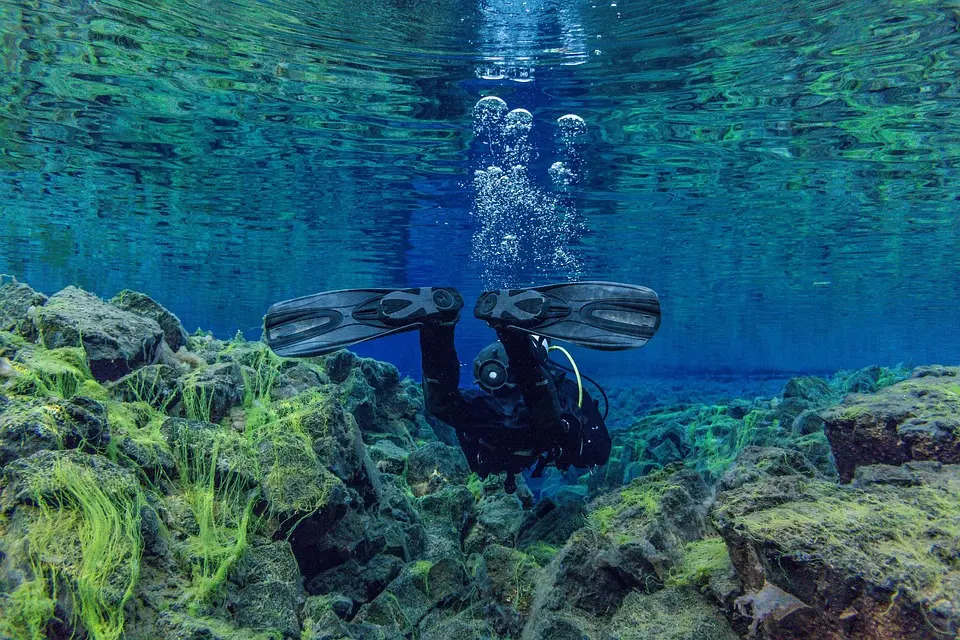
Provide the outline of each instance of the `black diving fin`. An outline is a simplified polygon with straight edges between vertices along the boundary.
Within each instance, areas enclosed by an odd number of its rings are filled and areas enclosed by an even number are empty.
[[[463,305],[462,297],[455,288],[424,288],[398,289],[356,289],[325,292],[281,302],[270,307],[264,319],[264,339],[274,352],[283,357],[306,357],[320,355],[364,341],[387,335],[413,330],[428,321],[455,322]]]
[[[624,350],[643,346],[658,330],[661,317],[659,298],[653,290],[641,286],[607,282],[578,282],[519,289],[506,289],[484,292],[478,300],[474,311],[475,316],[495,328],[509,328],[598,350]]]

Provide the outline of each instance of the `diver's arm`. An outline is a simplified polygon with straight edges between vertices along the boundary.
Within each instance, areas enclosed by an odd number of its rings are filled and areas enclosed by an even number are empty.
[[[510,366],[525,403],[530,411],[534,427],[540,431],[551,432],[557,429],[560,421],[560,407],[556,389],[553,380],[541,364],[536,345],[531,337],[524,333],[507,329],[498,329],[497,334],[506,351]]]

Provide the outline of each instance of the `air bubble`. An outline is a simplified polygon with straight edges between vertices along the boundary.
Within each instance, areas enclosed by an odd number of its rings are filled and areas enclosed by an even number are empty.
[[[476,104],[473,111],[475,117],[478,123],[483,126],[489,126],[502,119],[508,110],[507,103],[497,96],[488,96],[479,100]]]
[[[558,118],[557,122],[561,130],[561,133],[564,138],[570,138],[582,136],[587,132],[587,127],[585,121],[579,116],[575,114],[568,114]]]
[[[533,115],[526,109],[519,108],[511,111],[507,114],[505,119],[508,132],[516,134],[526,134],[531,130],[533,123]]]

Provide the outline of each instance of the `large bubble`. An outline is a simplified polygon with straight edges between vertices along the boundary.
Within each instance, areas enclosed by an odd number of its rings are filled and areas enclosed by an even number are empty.
[[[558,118],[557,123],[560,128],[561,136],[565,139],[572,139],[580,137],[586,134],[587,128],[585,121],[580,116],[573,114],[568,114]]]
[[[473,111],[475,126],[478,129],[486,129],[500,124],[508,111],[508,107],[506,102],[497,96],[488,96],[479,100],[474,107]]]

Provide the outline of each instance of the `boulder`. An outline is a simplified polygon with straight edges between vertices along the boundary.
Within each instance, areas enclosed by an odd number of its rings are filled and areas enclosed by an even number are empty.
[[[230,414],[230,409],[242,403],[244,396],[244,381],[239,364],[230,362],[216,364],[198,369],[180,380],[180,401],[177,407],[179,414],[192,420],[200,420],[208,422],[217,423]]]
[[[690,588],[667,588],[651,594],[636,592],[629,594],[610,622],[606,636],[610,640],[738,640],[739,636],[715,607],[701,594]]]
[[[406,479],[415,496],[422,496],[434,492],[448,484],[464,484],[469,474],[469,469],[461,449],[435,442],[419,447],[408,456]]]
[[[703,537],[707,530],[703,504],[709,493],[700,475],[688,469],[670,469],[632,482],[629,486],[611,491],[597,498],[590,506],[589,525],[573,535],[544,570],[533,602],[530,621],[524,631],[523,638],[574,637],[599,638],[598,622],[615,614],[629,594],[636,591],[652,593],[662,588],[683,558],[685,545]]]
[[[0,288],[0,331],[9,331],[30,337],[35,334],[35,329],[29,319],[29,313],[32,307],[41,307],[49,300],[46,296],[35,291],[26,284],[13,281],[3,284]]]
[[[112,398],[126,403],[145,402],[159,411],[164,411],[182,402],[182,388],[176,369],[166,365],[159,364],[145,366],[127,375],[112,383],[106,385]]]
[[[262,542],[249,548],[233,569],[230,577],[236,588],[230,596],[232,612],[238,625],[260,631],[275,631],[287,638],[299,638],[301,629],[297,614],[305,602],[303,580],[289,543],[285,541]]]
[[[525,519],[525,512],[519,498],[514,494],[500,492],[485,497],[475,505],[475,523],[465,541],[464,546],[466,552],[480,551],[489,544],[496,543],[514,546]]]
[[[435,561],[419,561],[408,564],[397,578],[393,580],[377,598],[360,608],[355,620],[403,630],[415,627],[435,607],[442,606],[457,598],[467,583],[467,575],[462,562],[454,558],[442,558]]]
[[[815,406],[821,406],[835,400],[836,392],[824,379],[812,376],[792,377],[786,384],[782,392],[782,398],[795,398]]]
[[[890,467],[859,469],[856,486],[845,486],[804,475],[755,474],[750,480],[719,494],[713,516],[747,592],[736,601],[737,612],[746,618],[753,633],[772,638],[796,639],[807,638],[866,640],[954,637],[960,630],[960,580],[957,576],[957,559],[960,555],[960,467],[926,463],[911,463],[906,470]]]
[[[33,308],[31,313],[33,322],[45,347],[50,348],[83,346],[92,374],[99,381],[116,380],[139,367],[153,362],[163,337],[163,331],[156,321],[118,308],[105,302],[94,295],[73,287],[68,287],[50,298],[45,306]]]
[[[899,465],[912,460],[937,460],[943,463],[955,463],[960,461],[960,368],[917,368],[913,377],[868,395],[852,394],[846,397],[841,405],[823,412],[826,434],[829,439],[841,480],[849,483],[857,466],[875,464]]]
[[[104,448],[111,440],[104,406],[98,402],[79,397],[72,400],[52,399],[6,400],[0,404],[0,470],[15,459],[28,457],[39,451],[71,449],[83,446],[89,449]]]
[[[121,309],[153,320],[159,325],[163,332],[164,339],[174,352],[188,344],[188,335],[178,317],[145,294],[129,290],[123,290],[108,302]]]

